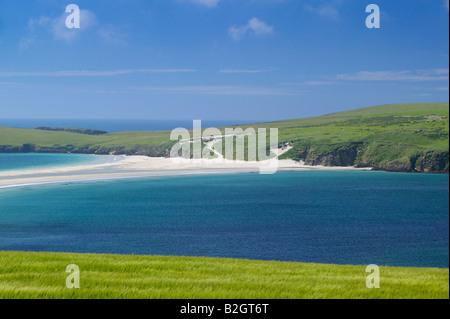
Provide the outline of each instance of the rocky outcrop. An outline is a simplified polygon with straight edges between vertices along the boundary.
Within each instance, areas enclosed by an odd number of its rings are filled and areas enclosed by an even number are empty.
[[[449,173],[449,152],[438,152],[432,151],[424,154],[414,159],[414,170],[420,172],[426,172],[424,173],[434,172]]]
[[[309,148],[307,152],[304,160],[306,165],[319,166],[317,165],[326,166],[354,166],[356,159],[358,155],[358,145],[354,145],[346,145],[340,146],[330,151],[320,152],[314,147]]]
[[[385,163],[374,163],[373,165],[369,166],[356,165],[356,167],[373,167],[374,170],[390,172],[414,172],[414,165],[410,164],[412,163],[410,162],[399,160],[395,160]]]
[[[393,159],[389,160],[382,156],[377,156],[381,153],[372,151],[375,147],[366,142],[329,145],[312,145],[307,142],[293,142],[294,148],[282,157],[302,161],[307,165],[316,166],[334,166],[343,167],[354,166],[360,168],[366,168],[370,167],[376,170],[392,172],[409,172],[432,173],[449,173],[449,152],[425,151],[417,150],[416,154],[412,156],[408,156],[400,152]]]
[[[374,170],[393,172],[408,172],[431,173],[449,173],[449,152],[443,152],[430,151],[407,157],[403,157],[387,162],[375,162],[377,161],[355,163],[355,167],[373,167]]]

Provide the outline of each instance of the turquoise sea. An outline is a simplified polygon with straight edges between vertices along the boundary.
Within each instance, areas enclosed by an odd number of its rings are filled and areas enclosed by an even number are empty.
[[[21,170],[30,170],[51,167],[60,167],[76,165],[92,164],[96,164],[105,162],[114,161],[114,156],[79,155],[77,154],[0,154],[0,171]]]
[[[449,175],[436,175],[349,171],[304,171],[300,172],[280,172],[274,175],[244,174],[161,177],[107,181],[45,185],[0,190],[0,250],[168,255],[228,257],[250,259],[293,261],[322,263],[432,267],[449,267]]]

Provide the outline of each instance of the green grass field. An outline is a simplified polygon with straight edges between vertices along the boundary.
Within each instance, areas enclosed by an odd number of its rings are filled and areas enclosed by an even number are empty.
[[[65,145],[86,146],[108,146],[106,147],[123,146],[156,145],[169,141],[170,136],[170,132],[129,132],[111,133],[103,135],[89,135],[66,132],[45,131],[39,130],[15,128],[6,128],[2,127],[0,130],[0,145],[5,145],[20,146],[27,143],[47,147],[58,145],[65,146]]]
[[[370,274],[365,272],[366,266],[347,266],[277,262],[208,258],[133,256],[12,252],[0,252],[0,298],[102,298],[201,299],[316,299],[360,299],[378,299],[382,298],[399,299],[449,298],[449,269],[380,267],[380,289],[367,289],[366,284],[366,277]],[[80,289],[66,289],[66,279],[69,274],[64,271],[69,264],[77,264],[80,269]]]

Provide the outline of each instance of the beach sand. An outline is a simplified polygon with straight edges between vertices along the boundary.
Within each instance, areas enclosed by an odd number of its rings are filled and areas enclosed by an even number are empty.
[[[337,167],[307,166],[302,163],[291,160],[284,160],[255,162],[233,161],[221,159],[195,160],[162,158],[154,158],[143,156],[118,156],[118,161],[99,164],[91,164],[75,166],[29,170],[11,171],[0,172],[0,188],[7,188],[43,184],[116,179],[161,176],[194,175],[207,174],[251,173],[249,172],[260,173],[263,169],[272,168],[278,171],[295,170],[362,170],[352,167]]]

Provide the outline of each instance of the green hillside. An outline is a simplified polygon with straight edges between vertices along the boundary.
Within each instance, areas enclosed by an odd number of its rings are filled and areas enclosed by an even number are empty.
[[[11,128],[6,128],[0,127],[0,152],[6,153],[31,152],[81,153],[92,154],[127,154],[157,156],[166,156],[170,153],[166,152],[173,144],[170,140],[170,132],[128,132],[112,133],[100,135],[89,135],[58,131],[47,131],[31,129]]]
[[[355,165],[361,167],[374,167],[382,170],[397,171],[448,172],[449,164],[449,103],[435,103],[433,104],[409,104],[380,106],[327,115],[322,117],[281,122],[281,133],[280,142],[290,142],[294,147],[291,151],[285,154],[283,158],[290,158],[302,160],[311,165],[340,166]]]
[[[399,299],[449,298],[449,269],[414,268],[380,267],[380,289],[368,289],[366,285],[366,266],[346,266],[284,262],[258,261],[212,258],[136,256],[12,252],[0,252],[0,298],[94,298],[185,299],[316,299],[327,298],[378,299],[382,298]],[[66,266],[76,264],[80,270],[80,289],[66,289]]]
[[[449,103],[427,103],[423,104],[403,104],[378,106],[325,115],[318,117],[239,126],[243,128],[279,128],[279,145],[293,145],[292,149],[281,158],[301,160],[310,165],[374,167],[376,169],[389,171],[448,172],[449,168]],[[93,136],[66,132],[43,131],[11,128],[0,128],[0,152],[65,152],[99,154],[118,154],[160,156],[168,156],[170,148],[175,142],[169,140],[170,132],[120,132]]]

